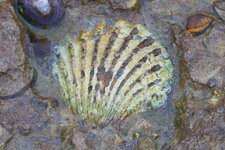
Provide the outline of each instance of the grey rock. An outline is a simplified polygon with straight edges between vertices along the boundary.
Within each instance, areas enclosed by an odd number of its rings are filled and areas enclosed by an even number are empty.
[[[214,3],[213,1],[213,5],[212,3],[214,11],[216,12],[219,18],[223,21],[225,21],[225,1],[215,1]]]
[[[24,52],[23,54],[23,49],[20,38],[20,34],[21,34],[18,26],[16,23],[15,18],[14,20],[15,15],[14,11],[12,7],[8,5],[4,5],[0,6],[0,42],[1,40],[0,47],[1,52],[0,55],[0,72],[5,72],[11,69],[15,69],[22,65],[23,65],[25,57]]]
[[[0,125],[0,150],[2,146],[3,148],[5,144],[9,141],[12,136],[12,134],[6,130],[3,126]]]
[[[139,3],[140,5],[140,0],[110,0],[110,2],[112,5],[113,9],[130,9],[134,8],[138,6]]]
[[[218,150],[223,150],[225,147],[225,142],[224,144],[225,136],[225,126],[224,113],[220,112],[223,111],[225,99],[221,100],[221,102],[215,109],[210,106],[207,104],[199,103],[195,102],[188,98],[187,102],[182,104],[185,108],[185,112],[184,112],[178,117],[180,121],[179,127],[182,129],[178,134],[180,136],[181,141],[176,144],[173,144],[170,148],[170,149],[183,150],[195,149],[204,150],[209,150],[213,149]],[[219,108],[219,111],[214,110]]]
[[[225,76],[224,78],[225,70],[225,60],[224,58],[225,54],[224,50],[225,44],[225,26],[222,24],[217,24],[207,36],[203,38],[194,38],[190,37],[185,39],[182,41],[182,45],[185,51],[184,56],[185,59],[191,76],[194,81],[211,86],[215,86],[219,88],[223,88],[225,85]]]
[[[17,24],[15,19],[16,15],[14,11],[12,6],[5,4],[4,5],[0,5],[0,55],[0,96],[11,95],[18,91],[18,90],[23,88],[24,86],[28,84],[29,80],[29,76],[24,63],[25,63],[25,56],[22,43],[21,42],[21,32]]]
[[[0,4],[1,2],[4,3],[2,2],[7,2],[7,0],[0,0]]]
[[[75,146],[76,150],[77,149],[87,150],[88,148],[85,141],[84,136],[81,132],[76,132],[75,134],[74,132],[73,139],[72,141]]]
[[[16,130],[22,135],[25,136],[29,135],[32,131],[35,131],[43,129],[49,118],[48,119],[47,115],[45,111],[36,111],[30,104],[30,102],[32,98],[28,96],[20,96],[19,98],[13,99],[9,101],[5,101],[1,102],[0,109],[0,122],[6,127],[11,130],[15,129]]]

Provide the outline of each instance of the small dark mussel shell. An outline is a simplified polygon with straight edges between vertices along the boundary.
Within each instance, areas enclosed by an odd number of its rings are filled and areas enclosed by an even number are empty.
[[[210,30],[211,30],[211,29],[213,25],[214,18],[213,18],[210,16],[203,13],[197,13],[193,15],[192,15],[187,18],[186,26],[186,30],[194,36],[194,37],[202,35],[206,33]]]
[[[218,0],[220,1],[216,1],[212,3],[212,5],[213,9],[218,16],[220,20],[223,20],[221,21],[225,22],[225,0]]]
[[[62,1],[63,0],[16,0],[15,7],[16,5],[16,10],[18,11],[19,15],[23,17],[27,22],[35,26],[42,28],[47,28],[58,25],[62,20],[63,19],[65,14],[64,5]]]

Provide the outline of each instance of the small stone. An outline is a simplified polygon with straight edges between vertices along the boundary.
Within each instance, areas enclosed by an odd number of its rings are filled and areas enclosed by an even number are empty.
[[[119,150],[131,150],[136,148],[138,144],[136,140],[132,141],[123,141],[121,145],[119,146]]]
[[[84,136],[81,132],[76,132],[73,136],[73,140],[72,141],[75,146],[76,150],[77,149],[87,150],[88,148],[85,141]]]
[[[98,137],[94,134],[90,132],[91,133],[88,133],[84,134],[85,141],[86,143],[88,148],[91,149],[96,149],[97,145],[99,144],[98,139]]]
[[[212,5],[212,6],[214,10],[217,14],[219,18],[223,21],[225,21],[225,1],[214,1]]]
[[[79,120],[78,123],[78,130],[84,133],[87,133],[88,131],[88,126],[86,121],[84,120]]]
[[[3,148],[6,142],[7,144],[7,142],[12,136],[13,135],[9,133],[4,127],[0,125],[0,150],[2,146]]]
[[[59,107],[59,103],[58,99],[54,99],[50,102],[52,107],[54,108]]]
[[[48,105],[47,103],[37,99],[32,98],[34,99],[31,99],[31,106],[33,106],[36,110],[41,111],[45,111],[47,109]]]
[[[18,126],[17,129],[19,130],[19,134],[23,136],[25,136],[29,135],[31,131],[31,127],[29,125],[27,126]]]
[[[216,85],[217,84],[217,80],[214,78],[213,78],[209,79],[210,80],[206,83],[211,87],[212,87]]]
[[[143,150],[155,150],[156,149],[156,145],[150,138],[146,138],[142,140],[138,146],[138,149]]]
[[[131,9],[136,7],[137,6],[139,5],[137,4],[141,2],[138,0],[110,0],[111,6],[112,4],[113,9]]]

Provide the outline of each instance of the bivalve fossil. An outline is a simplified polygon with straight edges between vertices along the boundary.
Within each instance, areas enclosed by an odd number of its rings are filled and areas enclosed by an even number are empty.
[[[60,46],[56,59],[56,62],[53,67],[53,71],[59,83],[62,94],[65,100],[69,103],[71,107],[80,117],[96,125],[105,124],[109,123],[113,119],[122,119],[133,112],[139,112],[144,111],[146,107],[157,108],[163,105],[167,99],[167,95],[171,90],[171,84],[173,80],[173,66],[164,47],[157,41],[153,37],[144,27],[138,24],[136,25],[132,25],[123,20],[119,20],[111,29],[106,30],[104,24],[98,24],[93,32],[83,32],[78,40],[74,41],[70,41],[68,45],[64,46]]]
[[[214,18],[210,16],[206,13],[204,12],[197,12],[197,13],[192,15],[187,18],[186,28],[188,32],[194,36],[194,37],[199,36],[205,34],[206,34],[212,29]]]

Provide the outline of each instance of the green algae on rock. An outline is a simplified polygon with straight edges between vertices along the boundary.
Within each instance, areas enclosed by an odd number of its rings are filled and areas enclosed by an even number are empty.
[[[113,119],[122,119],[133,112],[138,112],[145,111],[146,107],[151,108],[157,108],[163,105],[167,99],[167,95],[171,90],[171,85],[173,78],[173,66],[164,47],[160,45],[158,41],[154,40],[152,35],[142,25],[132,25],[123,20],[119,20],[110,30],[106,31],[104,24],[98,24],[93,32],[83,32],[77,41],[69,41],[67,45],[58,47],[59,51],[56,59],[56,63],[53,66],[53,71],[59,83],[62,94],[65,100],[69,103],[71,107],[81,118],[98,125],[107,123]]]

